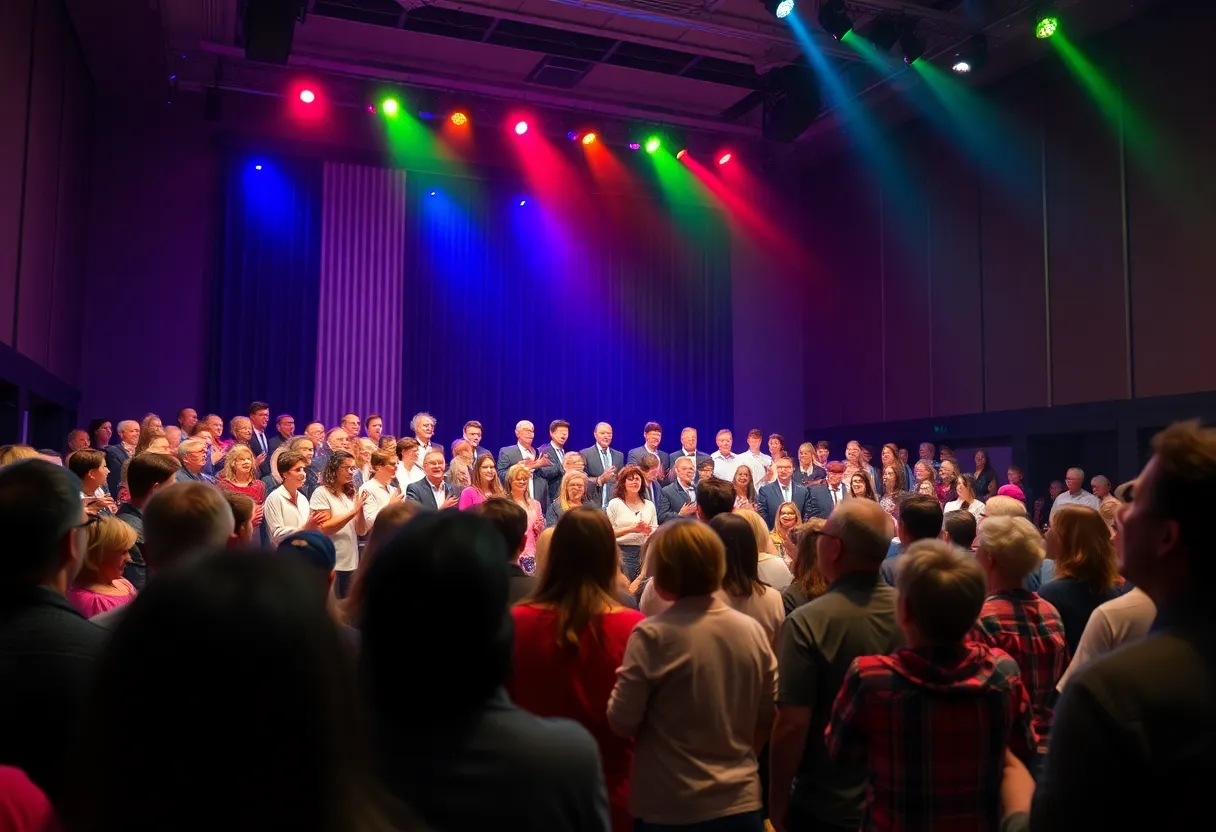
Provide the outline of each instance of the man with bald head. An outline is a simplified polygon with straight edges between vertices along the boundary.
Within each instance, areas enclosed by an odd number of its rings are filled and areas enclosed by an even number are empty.
[[[624,466],[624,454],[618,450],[611,448],[613,433],[612,425],[602,421],[595,426],[595,444],[582,450],[587,475],[601,488],[600,508],[605,508],[613,496],[615,474]]]
[[[537,451],[534,446],[535,426],[529,420],[521,420],[516,424],[515,431],[517,444],[500,448],[497,460],[497,470],[500,480],[505,483],[507,473],[512,466],[519,463],[525,464],[531,475],[527,492],[541,503],[542,511],[546,510],[549,502],[547,481],[538,474],[537,469],[549,466],[552,462],[548,455]]]
[[[780,633],[778,714],[771,736],[770,814],[776,830],[857,830],[864,816],[867,769],[829,759],[823,738],[834,700],[852,661],[859,656],[890,653],[904,644],[896,619],[896,592],[879,579],[879,568],[886,556],[889,540],[887,515],[875,501],[850,499],[838,505],[829,517],[817,544],[817,565],[828,585],[826,593],[789,613]]]

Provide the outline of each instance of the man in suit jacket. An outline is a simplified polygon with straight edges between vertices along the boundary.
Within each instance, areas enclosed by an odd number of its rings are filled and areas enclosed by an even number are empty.
[[[268,438],[268,443],[269,454],[272,456],[276,449],[295,436],[295,422],[294,417],[288,414],[280,414],[276,419],[276,433]]]
[[[657,514],[660,501],[660,493],[662,485],[659,477],[662,472],[658,456],[648,453],[643,455],[637,464],[643,472],[644,480],[642,494],[645,499],[649,499],[654,505]]]
[[[481,445],[483,434],[483,429],[481,423],[475,420],[469,420],[463,427],[462,438],[474,447],[474,461],[484,455],[495,456],[489,449]]]
[[[815,447],[810,441],[801,444],[798,450],[798,465],[793,474],[794,480],[804,486],[819,485],[826,477],[827,473],[825,468],[818,462],[815,452]]]
[[[681,431],[680,439],[681,448],[669,455],[669,467],[668,482],[675,482],[674,472],[672,468],[676,459],[681,456],[689,457],[694,463],[694,482],[699,480],[698,472],[703,461],[712,461],[711,456],[702,452],[697,449],[697,432],[695,428],[687,427]]]
[[[509,491],[509,486],[506,481],[508,471],[515,464],[524,463],[532,474],[532,496],[540,502],[543,510],[548,506],[548,483],[537,471],[549,465],[550,459],[533,448],[535,433],[534,425],[530,421],[522,420],[517,423],[515,431],[517,444],[500,448],[497,460],[497,469],[500,480]]]
[[[266,432],[269,422],[270,409],[268,404],[254,401],[249,407],[249,417],[253,431],[249,444],[254,454],[258,468],[257,473],[258,478],[264,477],[270,474],[270,455],[272,451]]]
[[[825,484],[809,487],[809,498],[810,504],[808,513],[810,517],[818,517],[826,519],[840,502],[849,498],[848,489],[844,487],[843,480],[845,465],[838,461],[832,461],[826,465],[827,475]]]
[[[675,480],[661,489],[659,503],[656,508],[658,521],[660,524],[682,517],[695,516],[696,511],[694,477],[695,471],[691,456],[677,457],[673,465]]]
[[[627,458],[627,464],[640,464],[643,457],[648,454],[656,456],[659,462],[660,471],[658,475],[661,480],[666,479],[670,465],[670,455],[658,448],[662,435],[662,427],[656,422],[648,422],[644,427],[644,444],[629,451]]]
[[[131,458],[139,441],[140,427],[138,422],[131,420],[120,421],[117,427],[117,435],[119,441],[106,447],[104,451],[109,472],[107,480],[107,487],[110,493],[117,501],[121,484],[124,463]]]
[[[411,500],[430,510],[453,508],[458,504],[457,488],[446,482],[444,475],[446,465],[442,451],[433,450],[426,455],[423,462],[424,478],[409,485],[405,493],[406,499]]]
[[[566,472],[564,461],[566,454],[565,445],[568,439],[570,427],[567,421],[558,419],[551,422],[549,428],[550,441],[540,447],[539,452],[541,456],[546,457],[550,460],[547,465],[537,470],[537,474],[546,481],[548,498],[550,502],[557,498],[562,478]]]
[[[584,459],[586,473],[601,486],[602,492],[600,505],[604,508],[613,496],[614,483],[613,479],[620,469],[624,467],[624,456],[621,452],[610,447],[613,435],[612,425],[602,422],[595,426],[596,443],[580,452]]]
[[[791,501],[797,506],[799,521],[807,518],[810,512],[811,497],[808,488],[794,481],[792,460],[787,456],[775,461],[774,465],[776,480],[761,487],[757,495],[757,501],[760,507],[760,511],[770,530],[774,527],[779,507],[786,501]]]

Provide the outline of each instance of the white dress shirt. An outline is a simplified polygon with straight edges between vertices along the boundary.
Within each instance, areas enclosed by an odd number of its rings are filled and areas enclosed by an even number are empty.
[[[781,500],[783,503],[792,501],[792,495],[793,481],[792,479],[788,484],[782,485],[779,480],[774,480],[774,484],[776,484],[781,494]]]
[[[370,531],[379,512],[387,505],[394,491],[391,486],[381,484],[373,478],[364,483],[359,490],[367,495],[365,502],[362,509],[366,525]]]
[[[539,500],[541,498],[536,494],[535,478],[531,469],[528,470],[529,478],[527,493],[535,499]],[[529,449],[518,443],[516,444],[519,449],[523,460],[535,460],[537,457],[535,451]],[[547,482],[545,486],[547,492]],[[509,483],[507,486],[509,493]]]
[[[433,447],[431,443],[423,444],[420,440],[416,440],[419,441],[418,452],[414,468],[422,472],[422,466],[425,459],[426,455],[432,451]]]
[[[737,470],[744,462],[740,455],[732,454],[728,457],[723,455],[721,451],[716,451],[710,456],[714,463],[714,476],[729,482],[732,481]]]
[[[397,469],[397,477],[398,483],[403,492],[411,484],[419,481],[425,478],[425,474],[421,468],[416,465],[407,469],[402,462],[399,462]]]
[[[984,503],[978,500],[974,500],[969,504],[968,509],[977,521],[986,515],[986,511]],[[948,501],[943,507],[943,514],[962,509],[962,501],[957,499],[952,501]]]
[[[845,497],[846,493],[844,489],[844,485],[842,480],[841,484],[834,488],[829,484],[825,484],[831,495],[833,502],[833,506],[839,504]]]
[[[263,505],[263,519],[272,542],[276,545],[285,537],[303,528],[310,516],[309,502],[301,491],[297,491],[294,500],[288,493],[285,487],[279,485],[266,499]]]
[[[766,469],[771,468],[773,461],[769,455],[762,453],[753,453],[749,450],[737,455],[741,465],[745,465],[750,468],[753,476],[753,482],[759,483],[764,479]]]
[[[427,483],[432,493],[437,508],[443,508],[445,502],[447,498],[445,489],[445,485],[442,478],[437,486],[428,479]]]
[[[1055,514],[1059,508],[1070,505],[1087,507],[1098,511],[1100,507],[1100,502],[1096,496],[1090,492],[1083,489],[1074,497],[1068,490],[1060,494],[1054,501],[1050,511],[1049,518]]]

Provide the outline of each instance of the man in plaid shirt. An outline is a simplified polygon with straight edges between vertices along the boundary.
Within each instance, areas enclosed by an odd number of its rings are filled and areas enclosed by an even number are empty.
[[[1017,662],[1022,680],[1031,702],[1038,755],[1046,754],[1056,687],[1067,669],[1070,658],[1062,620],[1054,605],[1022,587],[1025,577],[1038,569],[1044,557],[1042,537],[1028,520],[1018,517],[990,517],[981,525],[976,559],[985,573],[988,594],[972,633],[972,639],[1005,651]]]
[[[1000,823],[1000,785],[1007,748],[1027,760],[1033,746],[1029,697],[1021,683],[1016,662],[1001,651],[967,639],[984,599],[985,579],[974,559],[942,541],[919,541],[903,555],[897,578],[899,622],[909,646],[886,656],[865,656],[854,660],[836,699],[825,740],[833,759],[865,761],[868,771],[865,830],[922,830],[936,832],[998,830]]]

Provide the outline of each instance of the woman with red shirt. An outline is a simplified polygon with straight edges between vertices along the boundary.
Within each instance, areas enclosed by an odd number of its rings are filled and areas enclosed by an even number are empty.
[[[645,617],[615,600],[620,564],[613,528],[603,512],[593,507],[575,507],[564,514],[555,527],[547,561],[538,588],[531,597],[512,609],[514,624],[513,676],[508,688],[515,703],[541,717],[562,717],[574,720],[587,729],[598,742],[608,794],[614,832],[631,832],[634,822],[629,810],[629,780],[635,741],[618,738],[607,723],[607,706],[631,631]]]

